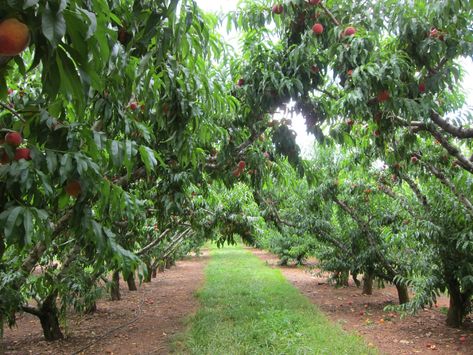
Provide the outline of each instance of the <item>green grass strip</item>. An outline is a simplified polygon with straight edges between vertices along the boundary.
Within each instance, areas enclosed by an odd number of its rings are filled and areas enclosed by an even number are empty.
[[[269,268],[257,257],[239,247],[212,248],[212,259],[206,269],[206,284],[198,294],[202,307],[190,321],[189,328],[177,346],[176,352],[190,354],[365,354],[373,354],[378,353],[366,345],[361,338],[346,333],[337,325],[330,323],[324,315],[305,297],[297,289],[287,282],[279,270]]]

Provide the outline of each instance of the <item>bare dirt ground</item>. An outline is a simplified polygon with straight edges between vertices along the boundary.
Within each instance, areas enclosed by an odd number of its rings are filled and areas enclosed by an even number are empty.
[[[209,258],[208,253],[204,252],[204,256],[196,257],[190,257],[178,262],[176,266],[160,274],[150,283],[142,284],[136,292],[129,292],[126,287],[126,283],[121,281],[122,301],[114,302],[105,299],[98,302],[98,312],[85,316],[72,315],[67,325],[65,340],[49,343],[44,341],[38,318],[26,314],[20,316],[17,327],[12,329],[6,329],[5,340],[8,354],[115,354],[166,354],[170,352],[170,341],[174,334],[181,332],[185,327],[184,321],[198,309],[198,301],[195,297],[195,292],[203,285],[204,275],[203,270]]]
[[[345,330],[358,334],[365,338],[368,344],[377,348],[383,353],[388,354],[473,354],[473,323],[470,319],[464,329],[452,329],[445,325],[445,314],[441,313],[441,307],[448,307],[448,299],[444,297],[439,300],[438,308],[426,309],[415,316],[408,317],[401,319],[398,313],[382,311],[386,305],[397,302],[397,293],[395,287],[391,286],[381,289],[375,288],[372,296],[362,295],[361,290],[351,283],[349,287],[337,288],[328,284],[326,275],[321,275],[317,270],[310,267],[281,267],[277,265],[277,257],[265,251],[249,249],[271,267],[280,269],[285,277],[326,314],[332,321],[340,323]]]

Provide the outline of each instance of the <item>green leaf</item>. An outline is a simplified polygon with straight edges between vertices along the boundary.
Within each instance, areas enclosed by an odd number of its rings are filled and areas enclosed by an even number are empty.
[[[4,212],[4,213],[7,212],[6,223],[5,221],[4,233],[6,238],[10,238],[16,225],[18,219],[24,207],[18,206]]]
[[[31,243],[33,232],[33,217],[32,212],[27,207],[25,210],[24,208],[23,223],[25,231],[24,242],[25,245],[29,245]]]
[[[53,47],[56,47],[66,33],[66,23],[62,11],[54,13],[49,4],[47,2],[42,18],[42,30],[44,35],[49,41]]]

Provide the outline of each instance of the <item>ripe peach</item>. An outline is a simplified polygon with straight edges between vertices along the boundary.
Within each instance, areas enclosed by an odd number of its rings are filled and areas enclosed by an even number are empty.
[[[378,92],[377,98],[378,102],[384,102],[390,99],[390,94],[388,90],[382,90]]]
[[[324,29],[323,25],[319,23],[317,23],[313,25],[312,30],[315,35],[319,35],[323,33]]]
[[[10,132],[6,134],[5,138],[5,142],[10,145],[14,147],[18,147],[22,142],[22,137],[20,133],[16,132]]]
[[[317,65],[314,64],[314,66],[313,64],[310,70],[313,74],[316,74],[320,72],[320,70]]]
[[[132,111],[136,110],[138,106],[138,103],[136,102],[131,102],[129,106]]]
[[[418,158],[417,156],[412,156],[411,158],[411,162],[415,164],[416,163],[417,163],[419,159]]]
[[[284,8],[282,4],[275,4],[272,8],[272,12],[275,14],[279,15],[283,13],[284,12]]]
[[[65,188],[65,191],[69,196],[77,198],[81,193],[81,185],[79,181],[77,180],[73,180],[69,181]]]
[[[19,54],[27,47],[29,40],[29,29],[25,24],[14,18],[10,18],[5,20],[0,23],[0,55],[7,56],[15,56]]]
[[[344,31],[344,36],[351,36],[355,34],[356,33],[356,29],[355,28],[350,26],[351,27],[347,27]]]
[[[320,4],[321,0],[309,0],[309,4],[313,5],[317,5]]]
[[[422,83],[419,83],[418,88],[420,93],[424,93],[426,90],[426,86],[424,82],[420,82]]]
[[[238,88],[239,87],[241,87],[245,84],[245,80],[242,78],[240,78],[237,83]]]
[[[30,160],[31,158],[30,153],[30,149],[26,148],[17,148],[14,155],[14,160],[17,161],[21,159]]]
[[[246,165],[245,161],[240,161],[238,164],[238,169],[241,170],[245,169]]]

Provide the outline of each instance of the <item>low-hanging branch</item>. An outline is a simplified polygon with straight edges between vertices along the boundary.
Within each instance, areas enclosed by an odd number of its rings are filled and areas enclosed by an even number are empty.
[[[146,253],[151,249],[161,242],[163,241],[166,236],[170,231],[170,229],[167,229],[162,233],[153,241],[143,248],[137,252],[135,254],[138,256],[140,256]]]
[[[414,193],[423,206],[428,210],[430,207],[427,197],[422,193],[417,185],[413,180],[411,177],[406,174],[400,174],[400,178],[406,182]]]
[[[165,259],[171,255],[172,253],[178,245],[180,245],[183,240],[192,232],[191,228],[188,228],[178,237],[166,248],[166,250],[161,258],[161,259]]]
[[[329,16],[332,21],[336,26],[340,26],[340,22],[338,20],[333,14],[325,5],[325,4],[321,2],[320,4],[319,2],[319,6],[321,6],[325,13]]]
[[[353,209],[349,207],[346,203],[340,200],[334,195],[332,198],[334,202],[342,208],[358,225],[366,234],[367,237],[370,244],[373,248],[378,258],[388,273],[391,280],[398,274],[391,264],[378,248],[379,246],[374,237],[371,228],[357,215]]]
[[[388,186],[384,184],[379,184],[379,188],[381,192],[382,192],[386,195],[392,198],[393,200],[400,201],[403,207],[412,217],[419,218],[418,214],[413,210],[404,196],[397,194]]]
[[[157,267],[159,262],[165,259],[165,257],[164,257],[174,245],[186,236],[192,229],[190,228],[186,228],[183,232],[179,233],[174,233],[175,237],[171,239],[170,243],[163,253],[158,257],[154,260],[152,267],[154,269]]]
[[[456,137],[457,138],[462,139],[473,138],[473,128],[467,128],[457,127],[453,125],[446,120],[441,117],[438,113],[432,110],[430,114],[430,117],[433,122],[443,130],[448,133]]]
[[[427,123],[416,121],[409,122],[399,117],[393,117],[396,122],[402,126],[409,128],[416,132],[421,131],[425,131],[430,133],[447,151],[450,155],[456,157],[461,167],[473,174],[473,161],[465,156],[461,153],[460,149],[453,145],[437,130],[435,125],[431,123]]]
[[[440,180],[442,184],[446,186],[458,199],[464,206],[471,216],[473,216],[473,205],[471,201],[463,194],[459,191],[456,187],[446,175],[431,164],[424,162],[424,166],[435,176]]]

